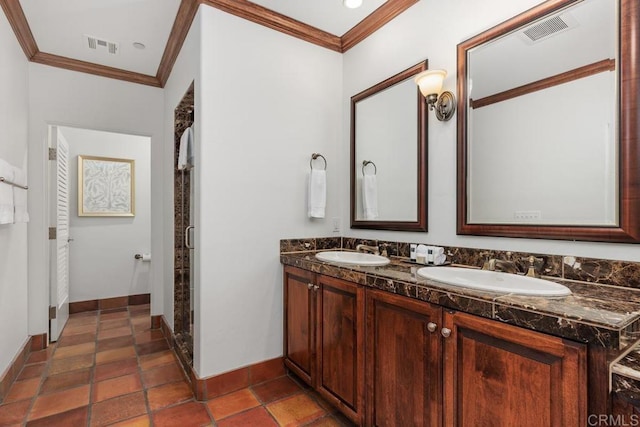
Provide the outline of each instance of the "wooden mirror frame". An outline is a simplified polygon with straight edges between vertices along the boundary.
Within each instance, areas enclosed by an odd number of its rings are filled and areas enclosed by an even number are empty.
[[[640,34],[640,7],[637,0],[619,0],[619,51],[618,66],[619,96],[618,115],[619,119],[618,200],[619,221],[617,226],[596,226],[481,224],[467,224],[467,164],[468,160],[467,141],[467,75],[468,71],[467,60],[468,50],[502,36],[541,17],[575,3],[580,0],[550,0],[467,40],[457,46],[458,133],[457,148],[457,234],[471,235],[611,242],[624,242],[628,243],[640,241],[640,162],[638,100],[638,93],[640,89],[640,78],[638,66],[640,59],[640,43],[636,42]]]
[[[350,190],[350,196],[351,228],[388,230],[401,231],[427,231],[427,137],[428,133],[427,120],[427,108],[425,100],[416,84],[416,96],[418,119],[417,139],[416,143],[417,167],[417,217],[416,221],[356,220],[357,195],[356,174],[359,169],[356,163],[356,103],[418,74],[427,69],[429,63],[425,60],[351,97],[350,134],[351,145]]]

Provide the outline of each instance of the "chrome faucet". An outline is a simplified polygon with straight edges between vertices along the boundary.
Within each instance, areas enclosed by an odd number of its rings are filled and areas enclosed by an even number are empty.
[[[377,246],[372,246],[361,244],[360,244],[356,246],[356,251],[361,252],[368,252],[373,254],[378,255],[380,254],[379,247]]]

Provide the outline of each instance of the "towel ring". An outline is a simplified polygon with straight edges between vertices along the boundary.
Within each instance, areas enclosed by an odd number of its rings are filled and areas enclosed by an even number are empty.
[[[326,170],[327,168],[327,163],[326,159],[322,154],[318,153],[313,153],[311,157],[310,163],[310,167],[313,171],[313,166],[312,162],[318,158],[321,158],[324,162],[324,169],[322,170]]]
[[[374,162],[369,160],[363,160],[362,165],[362,171],[363,177],[365,174],[365,167],[368,165],[373,165],[374,169],[374,175],[377,175],[377,168]]]

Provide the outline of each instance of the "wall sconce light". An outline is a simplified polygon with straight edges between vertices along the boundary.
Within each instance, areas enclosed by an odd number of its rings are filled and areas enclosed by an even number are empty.
[[[446,91],[442,92],[443,81],[447,73],[445,70],[427,70],[418,74],[414,79],[415,83],[418,85],[421,92],[425,98],[430,110],[434,110],[438,120],[443,121],[447,121],[451,119],[456,109],[456,102],[455,97],[452,92]]]
[[[354,9],[359,7],[362,5],[363,1],[364,0],[343,0],[343,5],[348,8]]]

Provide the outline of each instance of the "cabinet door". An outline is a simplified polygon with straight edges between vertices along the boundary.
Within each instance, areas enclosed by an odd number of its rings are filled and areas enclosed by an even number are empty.
[[[445,341],[445,422],[447,426],[537,427],[552,426],[565,427],[586,425],[586,346],[548,335],[462,313],[444,313],[444,326],[452,331]]]
[[[364,288],[353,283],[325,276],[318,276],[317,307],[318,312],[317,347],[317,387],[322,396],[340,408],[344,414],[357,424],[361,424],[364,399],[364,350],[363,346],[364,320]]]
[[[313,385],[315,366],[315,315],[315,293],[313,289],[315,282],[315,275],[310,272],[296,268],[287,266],[284,270],[284,346],[285,365],[308,384]]]
[[[367,425],[380,426],[440,426],[442,417],[441,405],[442,383],[442,353],[440,332],[441,324],[441,309],[437,306],[384,292],[367,290]]]

